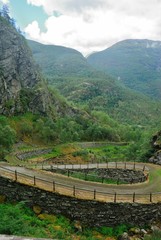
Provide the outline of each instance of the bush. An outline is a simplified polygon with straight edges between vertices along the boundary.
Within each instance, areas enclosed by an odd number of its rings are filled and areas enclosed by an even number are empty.
[[[128,226],[127,226],[123,224],[115,227],[102,227],[99,229],[97,229],[97,231],[104,235],[111,236],[116,236],[116,237],[123,234],[123,233],[128,231]]]
[[[161,238],[161,231],[156,231],[158,230],[154,231],[151,235],[152,236],[146,236],[145,235],[144,240],[160,240]]]
[[[84,157],[88,156],[89,153],[88,150],[80,150],[82,151],[77,151],[72,153],[73,156],[75,157],[80,156]]]

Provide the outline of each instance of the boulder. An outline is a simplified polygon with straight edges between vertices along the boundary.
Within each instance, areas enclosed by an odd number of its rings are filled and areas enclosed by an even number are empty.
[[[122,235],[118,236],[117,240],[130,240],[130,238],[128,234],[129,233],[124,232]]]

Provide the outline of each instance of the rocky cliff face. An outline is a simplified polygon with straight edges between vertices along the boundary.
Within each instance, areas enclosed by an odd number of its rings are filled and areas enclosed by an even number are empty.
[[[35,113],[40,113],[42,114],[59,112],[67,110],[69,111],[68,106],[62,105],[59,100],[50,93],[46,85],[33,60],[31,52],[26,42],[25,38],[18,33],[7,21],[0,16],[0,114],[11,115],[21,113],[28,111]]]
[[[156,133],[153,137],[151,142],[154,153],[153,155],[149,160],[150,163],[153,163],[161,165],[161,131],[160,131]]]

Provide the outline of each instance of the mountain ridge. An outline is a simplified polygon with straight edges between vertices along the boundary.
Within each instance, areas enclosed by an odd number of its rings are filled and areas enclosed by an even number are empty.
[[[88,72],[91,67],[92,70],[92,68],[87,62],[87,61],[80,52],[74,49],[65,47],[64,46],[54,45],[47,45],[40,43],[35,42],[37,41],[27,40],[28,44],[32,50],[32,52],[37,63],[43,71],[48,78],[50,78],[50,75],[54,73],[55,76],[59,76],[68,75],[68,72],[70,72],[70,76],[73,75],[73,76],[77,75],[78,76],[82,74],[82,71],[87,72]]]
[[[156,99],[161,99],[161,94],[159,89],[161,86],[161,41],[156,41],[145,39],[129,39],[127,40],[123,40],[104,50],[90,55],[87,59],[90,64],[98,70],[101,70],[107,72],[112,76],[116,78],[128,87],[132,89],[140,92],[146,95]]]
[[[48,55],[47,51],[44,58],[44,50],[41,50],[41,46],[46,49],[48,46],[39,45],[39,62],[35,56],[34,51],[35,53],[36,42],[29,47],[32,47],[33,55],[38,64],[40,61],[41,63],[42,70],[48,79],[49,84],[59,90],[61,94],[67,98],[67,100],[72,101],[76,104],[81,105],[86,105],[88,109],[93,110],[104,111],[114,118],[120,121],[132,123],[137,124],[141,124],[143,121],[143,115],[146,122],[154,118],[158,115],[156,109],[160,109],[160,104],[153,101],[149,98],[145,96],[131,90],[125,87],[122,83],[118,81],[113,77],[111,77],[103,71],[99,71],[93,67],[88,64],[85,58],[81,55],[81,61],[83,61],[83,68],[80,62],[80,53],[74,55],[74,62],[67,58],[63,58],[63,63],[68,63],[66,64],[71,66],[62,71],[60,67],[57,68],[57,72],[55,70],[47,72],[48,67],[44,67],[48,64]],[[55,46],[50,46],[50,51],[54,57],[49,59],[50,64],[55,67]],[[59,60],[63,55],[61,51],[61,56],[59,56]],[[69,48],[68,51],[72,51]]]

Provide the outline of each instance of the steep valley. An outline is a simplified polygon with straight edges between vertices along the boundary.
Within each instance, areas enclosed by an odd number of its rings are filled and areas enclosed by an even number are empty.
[[[160,191],[160,167],[152,164],[152,177],[148,180],[149,174],[145,164],[154,153],[153,160],[160,155],[160,132],[153,137],[153,144],[150,143],[151,136],[160,129],[161,111],[161,102],[148,96],[137,89],[129,89],[124,82],[118,81],[117,76],[110,76],[111,72],[98,69],[94,66],[76,50],[59,46],[46,45],[26,40],[9,21],[0,15],[0,156],[1,164],[0,212],[1,216],[0,233],[27,235],[39,237],[50,237],[60,239],[114,239],[130,228],[123,224],[115,227],[109,222],[112,218],[117,226],[119,221],[128,225],[128,220],[136,224],[139,218],[140,227],[144,222],[144,211],[147,224],[161,215],[160,204],[159,208],[159,215],[152,202],[152,187],[156,187],[153,197]],[[132,166],[134,174],[137,160],[143,172],[147,171],[143,187],[151,184],[149,189],[145,189],[148,194],[148,203],[152,209],[147,206],[143,209],[139,202],[135,204],[142,190],[141,183],[131,186],[133,179],[128,185],[130,202],[123,207],[123,203],[117,205],[116,189],[127,191],[126,186],[119,186],[119,178],[115,183],[115,187],[110,183],[112,203],[104,202],[107,207],[106,213],[102,200],[96,195],[103,186],[104,177],[100,177],[102,182],[98,183],[98,190],[96,194],[96,183],[93,181],[92,199],[87,201],[87,197],[83,200],[78,198],[79,190],[75,188],[76,181],[73,177],[71,181],[68,170],[67,182],[71,182],[71,187],[67,186],[62,176],[57,176],[56,185],[54,177],[49,172],[45,173],[47,185],[42,184],[45,189],[35,188],[44,173],[45,163],[50,170],[62,163],[64,170],[69,164],[72,171],[76,163],[82,173],[82,165],[85,165],[87,172],[90,162],[95,164],[95,169],[102,163],[107,169],[111,161],[115,171],[119,161],[123,161],[122,165],[125,171],[127,166]],[[91,211],[97,219],[98,225],[90,230],[84,226],[80,226],[81,214],[87,214],[92,223]],[[16,171],[32,172],[33,176],[28,181],[25,176],[21,184],[17,182],[23,176]],[[5,193],[6,190],[10,201],[24,201],[17,205],[7,205]],[[81,187],[86,191],[87,182],[79,179]],[[32,213],[24,204],[25,200],[36,211]],[[127,212],[128,218],[124,221],[122,208]],[[70,189],[72,194],[65,197],[64,192]],[[63,183],[62,193],[56,190],[60,188],[61,179]],[[48,190],[49,184],[47,178],[51,180],[52,189]],[[51,207],[56,215],[48,215]],[[71,220],[64,218],[60,214],[71,216]],[[83,202],[87,207],[90,211],[80,207]],[[51,195],[51,202],[47,199],[46,195]],[[139,189],[137,199],[134,191]],[[102,218],[102,226],[99,222],[99,217]],[[107,186],[104,190],[107,198]],[[89,218],[84,217],[86,224]],[[12,184],[10,178],[12,174],[13,179]],[[68,199],[73,202],[70,206]],[[83,174],[85,181],[87,174]],[[53,196],[57,197],[54,203]],[[68,200],[64,202],[63,196]],[[157,178],[157,182],[151,182]],[[134,211],[130,211],[132,205]],[[159,148],[155,149],[156,143]],[[89,180],[88,186],[92,185]],[[99,209],[99,204],[103,206]]]
[[[58,89],[67,99],[81,106],[82,105],[87,109],[106,112],[111,117],[124,124],[147,125],[158,121],[158,114],[160,117],[161,109],[161,105],[160,101],[155,101],[148,97],[124,86],[123,83],[119,82],[114,78],[101,71],[96,70],[93,66],[90,66],[86,59],[77,51],[59,46],[45,45],[37,43],[32,41],[28,41],[30,47],[31,47],[35,60],[40,66],[50,85]]]

